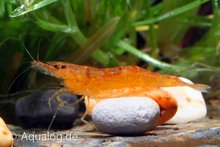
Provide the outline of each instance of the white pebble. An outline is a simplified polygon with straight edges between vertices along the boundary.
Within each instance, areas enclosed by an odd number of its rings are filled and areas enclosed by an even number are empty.
[[[167,123],[172,124],[176,124],[187,123],[195,120],[200,119],[206,116],[207,112],[207,110],[205,102],[201,92],[190,87],[186,86],[178,86],[174,87],[167,87],[161,88],[166,91],[174,97],[177,101],[178,105],[178,109],[176,113]],[[181,77],[180,79],[190,84],[194,84],[189,80]]]
[[[94,108],[92,112],[92,119],[95,125],[100,131],[111,134],[130,135],[140,134],[152,129],[155,127],[156,120],[158,119],[160,113],[160,109],[157,103],[153,100],[149,98],[145,97],[125,97],[121,98],[113,98],[104,100],[97,104]]]

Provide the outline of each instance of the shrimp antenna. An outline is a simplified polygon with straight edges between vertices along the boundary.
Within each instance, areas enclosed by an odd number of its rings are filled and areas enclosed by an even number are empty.
[[[50,123],[48,127],[47,131],[48,133],[51,128],[54,121],[56,117],[58,112],[60,109],[58,106],[54,114]]]
[[[10,91],[12,86],[19,77],[20,77],[26,72],[33,67],[31,66],[27,68],[22,72],[13,80],[8,89],[9,93],[10,96]]]
[[[34,62],[35,60],[28,50],[25,46],[21,37],[21,35],[19,35],[21,42],[25,50],[31,58]]]

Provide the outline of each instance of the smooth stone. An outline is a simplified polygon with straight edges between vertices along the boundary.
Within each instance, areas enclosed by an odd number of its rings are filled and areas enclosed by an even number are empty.
[[[203,97],[201,92],[190,87],[186,86],[177,86],[175,87],[163,87],[162,89],[166,91],[174,97],[177,101],[178,105],[178,109],[175,115],[168,121],[165,123],[172,124],[177,124],[186,123],[200,119],[205,117],[207,113],[207,110],[204,98]],[[194,84],[188,79],[186,79],[182,77],[180,77],[180,79],[189,84]]]
[[[49,107],[48,101],[51,96],[53,96],[56,91],[57,90],[47,90],[49,91],[38,92],[22,98],[17,101],[16,104],[15,108],[16,114],[16,118],[19,124],[26,128],[33,127],[43,127],[47,128],[51,122],[52,118],[56,111],[58,107],[60,108],[53,123],[52,127],[55,128],[68,128],[72,127],[74,121],[78,114],[79,107],[78,103],[72,106],[60,107],[55,100],[55,96],[51,98],[51,110]],[[67,93],[62,93],[60,96],[62,100],[64,100],[65,104],[70,104],[76,101],[78,96]]]
[[[0,117],[0,147],[12,147],[13,145],[13,139],[12,134],[5,123],[3,119]]]
[[[93,109],[91,117],[96,127],[101,131],[109,134],[120,135],[134,135],[141,134],[156,127],[155,125],[156,121],[159,117],[160,111],[160,109],[157,103],[153,100],[147,97],[123,97],[121,98],[112,98],[104,100],[98,103]]]

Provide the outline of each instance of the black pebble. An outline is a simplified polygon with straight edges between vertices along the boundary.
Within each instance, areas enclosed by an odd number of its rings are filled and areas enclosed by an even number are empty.
[[[52,97],[51,102],[51,108],[50,110],[48,103],[48,99],[57,91],[55,90],[47,90],[49,91],[38,92],[22,98],[17,101],[16,104],[15,108],[16,114],[16,119],[21,126],[25,128],[39,127],[40,128],[47,128],[49,125],[51,121],[54,114],[59,106],[54,99],[54,97]],[[79,106],[78,103],[74,105],[66,107],[60,107],[60,108],[53,123],[52,128],[55,128],[64,129],[72,127],[74,121],[77,116],[79,110]],[[77,100],[77,96],[68,93],[64,93],[60,95],[62,99],[65,103],[69,104],[74,102]]]

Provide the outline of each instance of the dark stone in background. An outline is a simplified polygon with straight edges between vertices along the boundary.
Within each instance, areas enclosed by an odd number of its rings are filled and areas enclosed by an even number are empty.
[[[16,119],[21,126],[25,128],[35,127],[46,128],[48,127],[51,121],[54,114],[59,106],[56,102],[54,97],[51,98],[51,109],[49,108],[48,99],[57,91],[55,90],[49,90],[47,91],[37,92],[28,96],[22,98],[17,101],[15,107],[16,115]],[[76,101],[78,96],[66,93],[62,93],[60,97],[64,100],[65,104],[67,104],[66,107],[60,107],[60,108],[53,123],[52,128],[68,128],[72,127],[74,120],[78,114],[79,107],[78,103],[72,106],[67,106],[67,105],[72,103]]]

